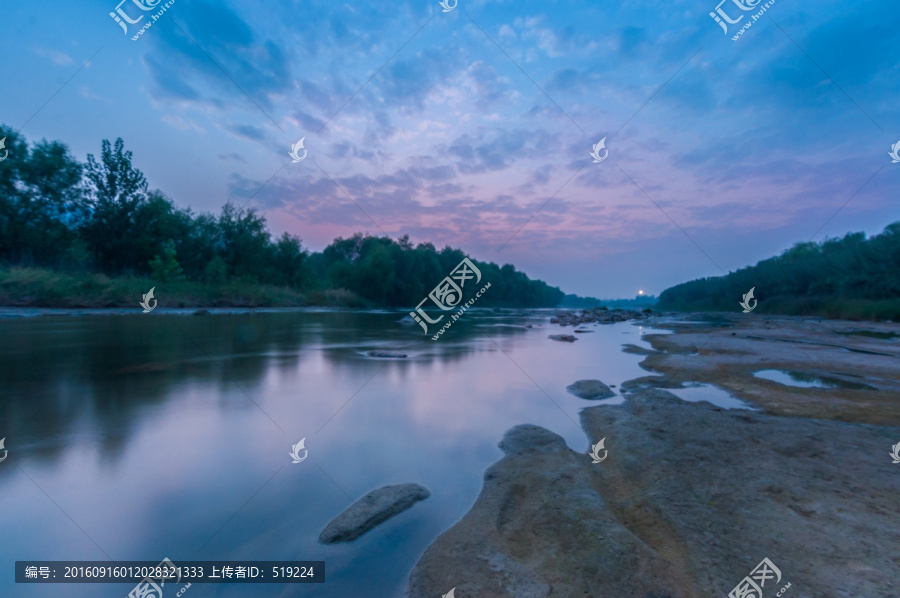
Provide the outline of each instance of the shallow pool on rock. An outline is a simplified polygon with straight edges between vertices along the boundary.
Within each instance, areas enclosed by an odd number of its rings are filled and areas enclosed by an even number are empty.
[[[727,409],[754,409],[753,407],[731,395],[730,393],[716,386],[708,384],[701,384],[680,389],[667,389],[682,399],[689,402],[695,402],[706,401],[716,406]]]
[[[804,388],[830,388],[861,389],[876,390],[872,387],[865,384],[851,382],[835,378],[827,377],[809,373],[787,370],[776,370],[768,369],[754,372],[753,376],[776,382],[783,385]]]

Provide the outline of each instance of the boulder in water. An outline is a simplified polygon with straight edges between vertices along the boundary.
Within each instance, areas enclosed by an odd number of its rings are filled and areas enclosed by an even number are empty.
[[[354,503],[329,523],[319,535],[319,541],[325,544],[353,541],[378,525],[410,508],[417,502],[430,496],[430,491],[422,486],[414,483],[387,486],[371,491]]]
[[[616,395],[606,384],[598,380],[580,380],[566,387],[568,392],[583,399],[590,400],[596,400],[609,398]]]

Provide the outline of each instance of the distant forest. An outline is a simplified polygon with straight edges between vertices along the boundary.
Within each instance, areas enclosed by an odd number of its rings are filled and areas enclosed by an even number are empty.
[[[744,293],[755,287],[754,295],[758,302],[758,312],[821,316],[854,319],[867,319],[900,321],[900,221],[887,226],[883,232],[867,239],[865,233],[851,233],[839,239],[829,239],[819,243],[808,242],[798,244],[779,255],[721,277],[699,279],[671,287],[660,294],[658,308],[677,310],[735,310]]]
[[[95,272],[111,276],[146,276],[156,283],[192,281],[209,285],[275,285],[315,295],[318,290],[343,289],[376,306],[415,306],[466,256],[461,250],[448,247],[438,250],[430,243],[411,244],[407,235],[397,240],[357,234],[348,239],[338,238],[320,253],[307,251],[298,237],[286,234],[273,240],[264,218],[254,210],[226,204],[219,214],[194,213],[188,208],[180,208],[160,190],[150,190],[142,172],[132,165],[132,153],[125,150],[121,137],[113,144],[103,139],[99,160],[89,153],[86,164],[77,162],[63,142],[42,140],[30,146],[25,138],[7,126],[0,126],[0,138],[4,138],[9,157],[0,162],[0,265],[8,267],[38,267],[66,273]],[[477,306],[554,307],[565,293],[538,280],[532,280],[509,264],[502,266],[472,260],[482,272],[483,280],[492,284]]]
[[[558,306],[559,308],[574,309],[579,309],[599,307],[604,307],[616,309],[641,309],[653,307],[657,304],[657,297],[650,295],[638,295],[631,299],[599,299],[592,297],[582,297],[575,294],[566,294]]]

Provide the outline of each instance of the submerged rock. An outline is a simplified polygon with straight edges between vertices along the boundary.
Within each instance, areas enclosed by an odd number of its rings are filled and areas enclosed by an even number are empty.
[[[580,380],[566,387],[568,392],[580,398],[588,400],[596,400],[608,398],[615,396],[615,393],[605,384],[598,380]]]
[[[325,544],[353,541],[378,525],[412,507],[416,502],[428,498],[431,494],[429,490],[415,483],[386,486],[370,492],[354,503],[329,523],[319,535],[319,541]]]
[[[555,334],[547,336],[552,340],[564,342],[573,342],[577,340],[576,336],[570,335],[563,335]]]

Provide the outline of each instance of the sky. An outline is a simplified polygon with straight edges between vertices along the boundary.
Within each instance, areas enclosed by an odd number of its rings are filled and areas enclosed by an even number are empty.
[[[653,294],[690,279],[721,275],[780,253],[794,244],[862,231],[875,234],[900,217],[896,201],[900,167],[887,155],[900,138],[900,4],[885,1],[803,3],[775,0],[755,22],[764,0],[727,0],[718,7],[733,21],[727,32],[711,17],[718,0],[656,2],[461,0],[447,13],[437,1],[395,2],[176,0],[135,41],[131,38],[167,4],[159,0],[127,0],[118,7],[136,23],[124,29],[111,17],[118,0],[0,4],[3,39],[0,64],[0,120],[32,140],[63,140],[79,160],[99,153],[101,140],[121,137],[151,186],[196,212],[218,212],[227,201],[259,210],[274,234],[293,233],[318,252],[337,237],[361,232],[458,247],[475,259],[509,264],[566,292],[605,298]],[[288,152],[302,137],[307,157],[294,164]],[[605,142],[596,163],[589,153],[602,138]]]

